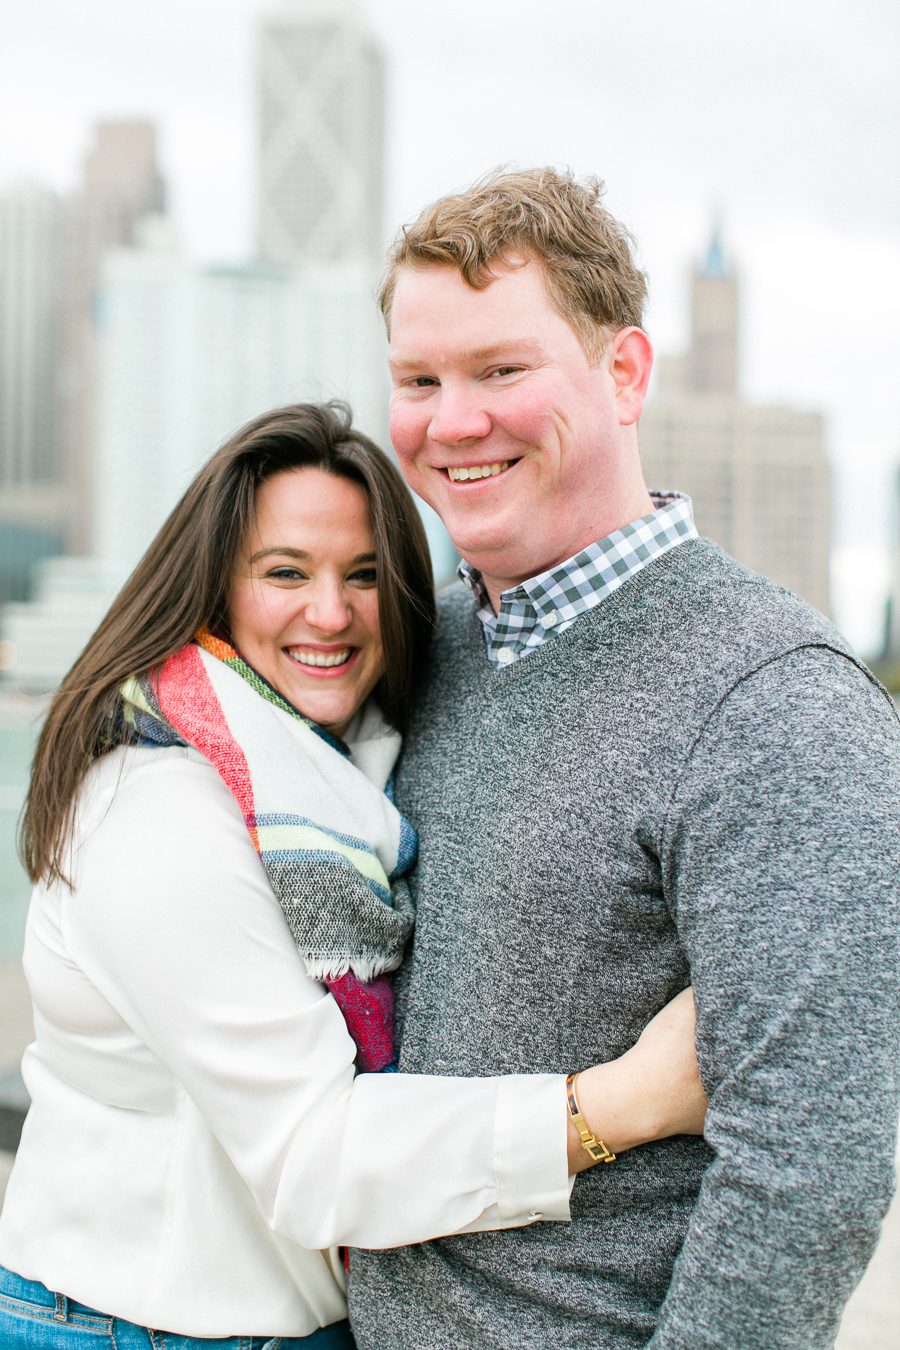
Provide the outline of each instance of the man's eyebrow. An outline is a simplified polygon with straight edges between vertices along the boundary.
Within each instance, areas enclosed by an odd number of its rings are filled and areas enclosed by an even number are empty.
[[[486,362],[499,357],[519,357],[536,355],[539,349],[537,344],[531,339],[510,339],[496,342],[484,347],[461,351],[455,354],[458,359],[480,362]],[[426,370],[431,363],[427,360],[416,360],[401,355],[389,359],[389,366],[392,371],[413,370]]]
[[[503,356],[527,356],[534,355],[538,350],[538,346],[532,339],[511,339],[511,340],[494,343],[482,348],[478,348],[466,353],[469,358],[478,361],[486,361]]]
[[[249,560],[251,564],[255,563],[267,557],[275,555],[294,559],[300,561],[308,561],[312,555],[305,551],[287,546],[273,545],[261,549],[253,553]],[[357,555],[350,559],[348,565],[352,567],[367,563],[373,563],[377,561],[374,551]]]

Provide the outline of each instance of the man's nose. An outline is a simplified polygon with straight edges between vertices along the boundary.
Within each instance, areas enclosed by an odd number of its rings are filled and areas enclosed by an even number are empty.
[[[313,584],[306,592],[304,616],[307,623],[312,627],[325,634],[338,634],[348,627],[352,618],[352,612],[342,586],[337,583],[322,581]]]
[[[456,445],[469,440],[482,438],[488,435],[491,429],[491,420],[477,396],[476,391],[466,387],[453,387],[445,384],[441,389],[432,413],[429,429],[429,438],[445,445]]]

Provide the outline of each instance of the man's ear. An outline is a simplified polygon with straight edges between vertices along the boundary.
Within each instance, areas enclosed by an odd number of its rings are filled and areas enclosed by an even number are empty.
[[[620,425],[627,426],[637,422],[642,412],[653,361],[653,351],[649,339],[644,331],[636,327],[629,327],[619,330],[610,341],[610,372],[613,378]]]

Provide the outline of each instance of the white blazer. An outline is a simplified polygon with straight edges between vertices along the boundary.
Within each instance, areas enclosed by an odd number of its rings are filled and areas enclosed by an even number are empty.
[[[23,1073],[32,1101],[0,1218],[0,1263],[90,1306],[137,1323],[189,1335],[306,1335],[345,1316],[344,1283],[335,1245],[388,1248],[443,1234],[569,1218],[564,1079],[554,1075],[459,1079],[391,1074],[354,1076],[354,1046],[332,996],[306,975],[235,802],[210,764],[192,749],[119,749],[93,766],[80,797],[70,890],[61,884],[35,888],[28,919],[24,963],[34,1002],[36,1038],[24,1056]]]

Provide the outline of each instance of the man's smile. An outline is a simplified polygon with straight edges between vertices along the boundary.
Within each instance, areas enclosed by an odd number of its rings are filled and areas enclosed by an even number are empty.
[[[447,466],[445,471],[451,482],[461,482],[477,480],[498,476],[508,470],[511,464],[517,461],[506,461],[466,466]]]

